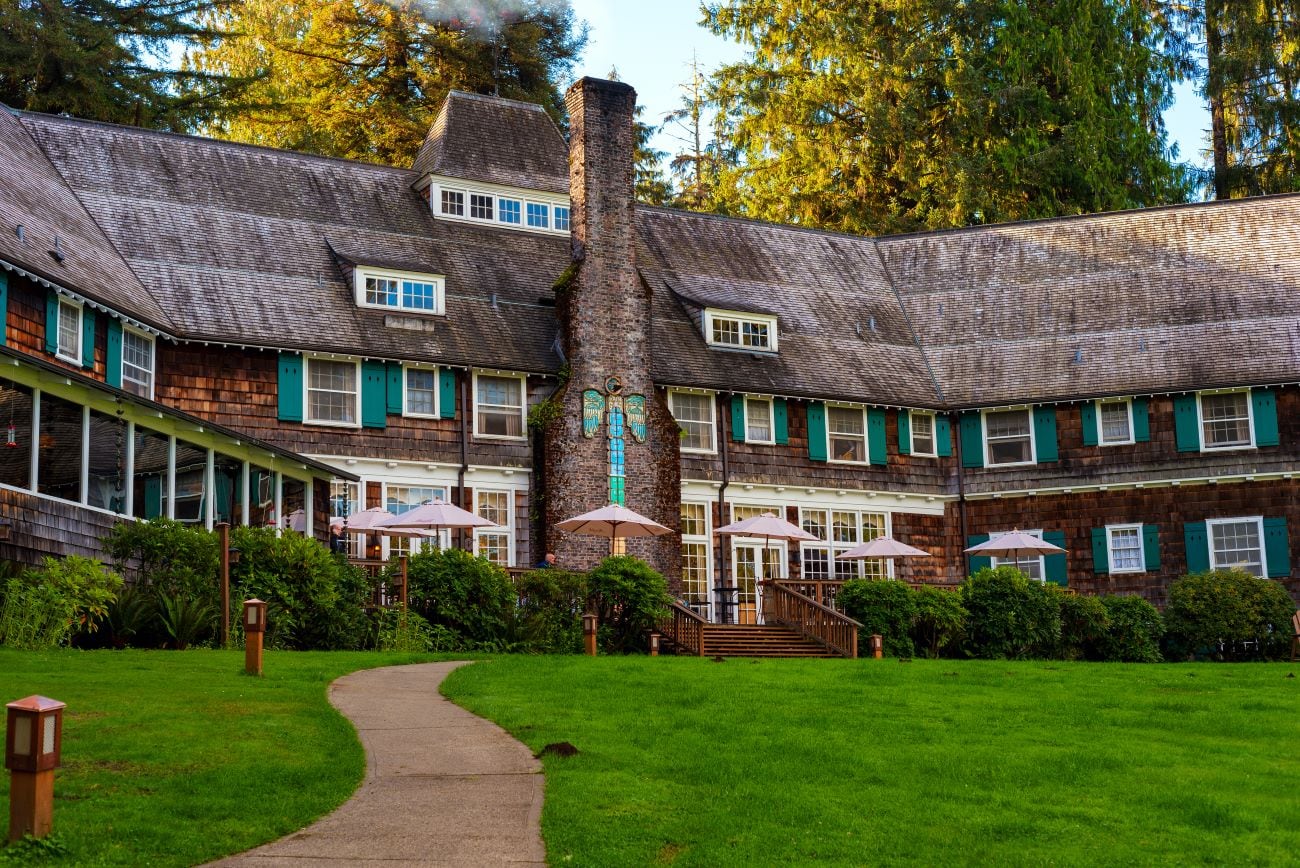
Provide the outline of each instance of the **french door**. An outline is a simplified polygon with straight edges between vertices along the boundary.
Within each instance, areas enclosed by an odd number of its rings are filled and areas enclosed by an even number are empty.
[[[784,579],[783,565],[786,560],[786,544],[782,542],[763,543],[759,542],[738,542],[733,546],[732,568],[736,599],[734,623],[745,624],[763,624],[762,581]]]

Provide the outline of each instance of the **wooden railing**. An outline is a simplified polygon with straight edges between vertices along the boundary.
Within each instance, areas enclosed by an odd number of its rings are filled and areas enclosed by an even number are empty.
[[[704,656],[704,629],[707,621],[702,617],[679,601],[673,600],[670,604],[669,616],[658,625],[661,633],[683,651],[698,656]]]
[[[854,620],[780,582],[766,582],[764,589],[765,620],[769,623],[776,623],[795,629],[806,637],[847,658],[855,659],[858,655],[858,632],[862,625]]]

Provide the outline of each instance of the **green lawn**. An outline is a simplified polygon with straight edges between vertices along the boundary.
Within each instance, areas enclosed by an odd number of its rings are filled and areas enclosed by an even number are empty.
[[[931,661],[768,661],[687,659],[518,657],[498,659],[457,670],[444,685],[453,700],[498,722],[535,749],[557,741],[571,741],[582,753],[572,758],[547,757],[544,833],[552,865],[752,865],[809,863],[953,865],[1295,864],[1300,857],[1300,678],[1289,679],[1293,665],[1128,665]]]
[[[38,692],[65,702],[63,768],[56,773],[55,837],[64,851],[62,861],[80,865],[189,865],[242,850],[299,829],[348,799],[365,771],[363,753],[351,725],[328,704],[325,688],[336,677],[360,669],[433,658],[399,654],[266,652],[264,678],[243,676],[243,651],[18,652],[0,648],[0,704]],[[0,791],[0,837],[8,828],[8,781]]]

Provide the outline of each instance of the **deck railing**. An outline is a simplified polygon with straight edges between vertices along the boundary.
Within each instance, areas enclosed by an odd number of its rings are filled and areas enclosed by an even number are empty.
[[[679,601],[673,600],[669,607],[669,615],[659,625],[660,632],[681,650],[693,655],[704,656],[704,633],[707,620]]]
[[[796,630],[806,637],[847,658],[855,659],[858,655],[858,632],[862,625],[852,619],[780,582],[766,582],[764,595],[765,621],[780,624]]]

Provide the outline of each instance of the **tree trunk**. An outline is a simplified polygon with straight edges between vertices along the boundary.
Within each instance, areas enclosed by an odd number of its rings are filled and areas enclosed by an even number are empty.
[[[1215,200],[1223,200],[1231,197],[1231,190],[1224,108],[1226,84],[1222,69],[1222,9],[1220,0],[1206,0],[1205,7],[1206,56],[1206,95],[1210,106],[1212,127],[1211,138],[1213,161],[1213,179]]]

